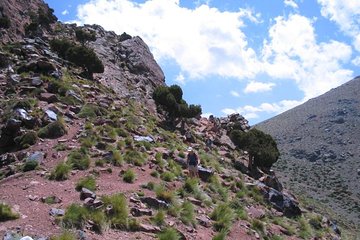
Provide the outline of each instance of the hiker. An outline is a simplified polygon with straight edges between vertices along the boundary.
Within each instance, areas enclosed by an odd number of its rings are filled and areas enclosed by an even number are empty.
[[[187,164],[189,172],[189,176],[192,177],[198,177],[199,179],[198,168],[198,164],[200,163],[199,159],[197,155],[194,151],[192,147],[189,147],[187,151],[188,152],[187,159]]]

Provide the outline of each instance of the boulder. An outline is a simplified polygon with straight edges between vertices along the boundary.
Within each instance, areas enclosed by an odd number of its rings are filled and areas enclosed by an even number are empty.
[[[139,231],[154,233],[157,233],[161,231],[161,229],[159,227],[151,225],[140,223],[139,226]]]
[[[213,170],[207,168],[201,167],[203,166],[198,166],[198,173],[200,178],[204,181],[208,181],[210,178],[210,177],[214,175],[214,174]]]
[[[88,189],[86,188],[82,188],[80,194],[80,200],[84,200],[88,198],[96,199],[96,194]]]
[[[136,208],[138,207],[134,207],[132,208],[131,208],[130,212],[133,216],[137,217],[146,215],[147,216],[152,216],[153,214],[152,210],[148,209]]]
[[[43,101],[50,103],[54,103],[59,101],[56,95],[57,94],[49,93],[41,93],[39,97],[40,100]]]
[[[31,80],[31,85],[37,87],[41,86],[43,83],[43,82],[40,77],[32,77]]]
[[[272,188],[267,187],[263,185],[259,187],[263,193],[265,198],[268,202],[272,204],[275,209],[281,212],[286,216],[289,217],[293,217],[300,216],[301,214],[301,210],[299,207],[297,202],[292,198]]]
[[[162,200],[157,199],[152,197],[144,197],[140,198],[141,199],[139,200],[143,203],[147,204],[149,207],[154,208],[169,208],[170,205],[164,201]]]
[[[283,189],[283,187],[279,180],[278,180],[276,176],[273,176],[267,175],[262,177],[258,180],[260,181],[266,185],[266,186],[276,189],[276,190],[281,192]]]
[[[46,117],[51,121],[49,122],[57,121],[57,114],[53,111],[49,109],[45,111]]]
[[[62,209],[52,208],[51,208],[49,212],[50,215],[56,217],[60,216],[64,216],[65,212],[66,211]]]
[[[45,154],[42,152],[37,151],[33,153],[28,157],[26,158],[26,162],[31,161],[35,161],[39,164],[41,164],[43,161],[45,157]]]

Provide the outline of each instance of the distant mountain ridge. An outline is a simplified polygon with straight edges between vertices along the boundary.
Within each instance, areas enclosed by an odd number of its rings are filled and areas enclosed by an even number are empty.
[[[276,140],[282,156],[275,167],[283,183],[288,183],[289,187],[300,192],[304,192],[308,195],[325,203],[336,212],[340,213],[356,225],[360,225],[360,116],[360,76],[322,95],[277,116],[256,125],[255,127],[273,136]]]

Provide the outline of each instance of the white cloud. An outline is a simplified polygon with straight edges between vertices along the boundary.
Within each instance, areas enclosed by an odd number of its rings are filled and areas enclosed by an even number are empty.
[[[208,118],[212,115],[214,115],[210,112],[206,113],[201,114],[201,117],[206,118]]]
[[[182,85],[186,84],[185,83],[185,78],[183,74],[181,72],[180,74],[176,76],[175,81]]]
[[[262,82],[250,81],[247,85],[244,90],[245,93],[257,93],[262,92],[271,91],[272,89],[275,85],[274,83],[266,83]]]
[[[303,101],[289,100],[284,100],[277,103],[263,103],[258,106],[254,106],[248,105],[234,109],[230,108],[226,108],[222,110],[223,113],[227,115],[234,113],[238,113],[244,116],[245,118],[250,119],[254,119],[259,118],[259,114],[262,113],[275,114],[279,114],[292,108],[304,102]]]
[[[298,7],[297,3],[293,0],[284,0],[284,4],[287,6],[294,8],[298,8]]]
[[[69,11],[67,9],[63,11],[60,13],[63,15],[68,15],[69,13]]]
[[[240,94],[239,93],[235,91],[231,91],[230,94],[235,97],[240,97]]]
[[[304,100],[317,96],[329,90],[342,84],[351,79],[353,73],[351,70],[342,68],[342,63],[349,61],[352,54],[351,47],[347,44],[332,40],[328,42],[317,43],[316,38],[315,31],[312,25],[312,20],[297,14],[293,14],[286,19],[283,17],[276,17],[274,25],[270,28],[269,33],[270,41],[264,41],[263,58],[265,71],[272,77],[282,79],[293,79],[301,90],[303,91],[305,96]]]
[[[248,19],[253,22],[259,22],[258,15],[247,9],[240,9],[234,12],[226,11],[221,11],[203,4],[193,9],[184,8],[179,5],[179,0],[149,0],[139,4],[129,0],[94,0],[78,7],[78,21],[82,24],[100,24],[106,29],[121,33],[125,31],[131,35],[140,35],[150,47],[156,59],[161,62],[171,59],[177,62],[182,72],[191,78],[201,78],[211,75],[215,75],[223,77],[252,78],[260,71],[259,64],[255,51],[249,47],[246,36],[241,29],[245,27],[244,19]]]
[[[357,57],[353,59],[351,63],[356,66],[360,67],[360,56],[357,56]]]
[[[358,0],[318,0],[318,2],[321,6],[321,14],[325,17],[333,21],[339,26],[342,31],[353,38],[354,42],[354,46],[359,52],[360,50],[360,1]]]

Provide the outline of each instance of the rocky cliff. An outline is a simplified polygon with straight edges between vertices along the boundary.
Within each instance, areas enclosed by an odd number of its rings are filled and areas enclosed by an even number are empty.
[[[360,130],[359,126],[360,122],[360,76],[347,83],[282,114],[259,124],[256,127],[270,134],[275,137],[282,155],[281,160],[275,165],[280,177],[288,186],[297,191],[306,193],[311,198],[318,199],[324,203],[336,213],[340,213],[348,220],[359,226],[360,222],[360,190],[359,186],[360,180]]]

